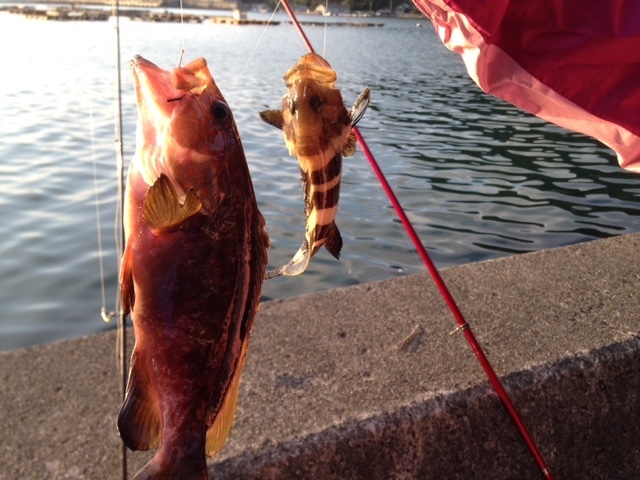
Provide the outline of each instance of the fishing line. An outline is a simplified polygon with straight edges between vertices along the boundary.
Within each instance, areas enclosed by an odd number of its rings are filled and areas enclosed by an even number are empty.
[[[325,0],[325,18],[324,33],[323,46],[323,50],[322,57],[326,59],[326,52],[327,36],[328,26],[329,6],[329,0]]]
[[[101,293],[101,317],[105,322],[109,322],[114,312],[107,313],[106,304],[105,271],[104,273],[104,252],[101,227],[101,221],[99,191],[98,183],[97,164],[95,141],[95,122],[93,112],[93,105],[91,101],[91,92],[87,90],[86,95],[88,100],[89,116],[89,124],[91,151],[91,155],[93,170],[94,191],[97,239],[98,247],[100,285]]]
[[[243,76],[249,64],[253,58],[257,49],[261,42],[267,29],[270,25],[281,3],[281,0],[279,0],[276,6],[263,29],[247,61],[244,66],[239,75],[234,81],[238,84],[243,77]]]
[[[298,33],[306,47],[311,53],[316,52],[315,51],[306,34],[299,23],[295,14],[291,8],[287,0],[279,0],[292,21],[294,27]]]
[[[180,68],[185,54],[185,50],[186,34],[185,35],[186,30],[184,22],[183,7],[183,2],[184,1],[180,0],[179,4],[180,12],[180,20],[182,32],[182,46],[181,53],[178,65],[178,68]]]
[[[116,0],[116,68],[117,72],[116,85],[116,121],[114,126],[115,132],[116,163],[118,196],[116,214],[116,227],[115,229],[118,260],[118,265],[121,264],[124,241],[123,224],[123,209],[122,209],[124,194],[124,161],[122,127],[123,123],[122,116],[122,93],[121,70],[120,39],[119,16],[119,1]],[[122,318],[117,327],[123,330],[119,336],[124,336],[124,319]],[[123,375],[126,373],[125,362],[121,359],[120,364]],[[126,344],[122,343],[121,357],[124,357]],[[123,313],[120,307],[119,310],[120,316],[123,317]]]
[[[463,315],[436,267],[431,260],[413,226],[369,148],[356,126],[352,129],[361,148],[406,230],[440,293],[458,325],[456,331],[462,332],[483,369],[493,388],[505,407],[542,474],[547,479],[553,478],[542,456],[510,398]],[[313,48],[296,17],[289,5],[287,0],[281,0],[284,7],[310,52],[314,52]]]
[[[105,269],[104,268],[104,248],[102,236],[101,216],[100,209],[100,196],[99,192],[97,160],[95,141],[95,120],[91,93],[88,81],[86,95],[89,113],[89,128],[91,148],[91,154],[93,169],[93,175],[95,204],[96,226],[98,249],[99,271],[100,280],[101,298],[102,302],[100,311],[101,317],[105,322],[109,322],[119,309],[119,293],[116,291],[115,311],[107,311],[106,304]],[[121,366],[124,357],[123,341],[117,332],[116,351],[117,364]],[[127,470],[126,449],[122,443],[121,457],[122,480],[127,480]],[[120,330],[120,324],[118,324],[118,330]],[[118,228],[114,229],[117,233]],[[118,257],[118,266],[119,264],[119,255]],[[116,208],[118,211],[119,205]]]
[[[118,196],[117,200],[115,233],[117,249],[118,267],[122,265],[122,255],[124,243],[123,213],[124,195],[124,162],[122,129],[122,96],[121,63],[120,30],[119,0],[114,0],[114,8],[116,39],[116,69],[117,73],[116,82],[116,112],[115,133],[117,184]],[[126,337],[126,321],[120,300],[120,285],[117,281],[117,303],[118,319],[116,348],[120,373],[120,398],[124,399],[126,390],[127,376]],[[121,476],[123,480],[127,480],[127,450],[125,444],[121,441],[121,450],[120,454],[121,464]]]

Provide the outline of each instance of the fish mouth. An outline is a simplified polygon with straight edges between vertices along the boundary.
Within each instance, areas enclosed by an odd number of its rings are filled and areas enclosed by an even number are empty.
[[[286,72],[284,76],[285,84],[289,87],[292,81],[299,77],[303,77],[310,78],[324,84],[332,86],[337,79],[337,75],[328,62],[324,58],[319,55],[314,53],[310,53],[303,56],[298,63]]]
[[[155,70],[160,71],[162,69],[150,61],[146,59],[140,55],[135,55],[130,62],[131,67],[140,69],[141,70]]]
[[[180,98],[185,92],[175,88],[171,78],[171,73],[161,68],[137,54],[130,62],[130,66],[134,80],[135,89],[137,98],[137,103],[140,109],[146,109],[159,110],[164,115],[168,115],[174,107],[174,103],[168,100]]]
[[[179,100],[187,93],[198,95],[202,93],[208,85],[214,83],[204,58],[199,58],[185,66],[174,68],[171,72],[164,70],[140,55],[136,55],[130,62],[130,66],[134,79],[139,105],[145,104],[149,105],[154,104],[162,110],[168,112],[173,108],[172,102]]]
[[[170,76],[169,72],[162,69],[150,61],[139,55],[136,55],[130,62],[130,66],[136,82],[141,84],[146,83],[152,83],[159,86],[161,83],[165,83]]]

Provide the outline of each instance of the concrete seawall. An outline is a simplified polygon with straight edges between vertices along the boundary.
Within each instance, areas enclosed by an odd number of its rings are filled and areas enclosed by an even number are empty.
[[[534,479],[542,477],[501,403],[497,399],[461,333],[449,334],[456,326],[427,274],[422,274],[263,304],[258,315],[243,379],[236,423],[222,454],[209,464],[212,479]],[[471,327],[493,364],[557,479],[637,479],[640,465],[640,234],[626,236],[447,269],[442,274]],[[0,479],[119,479],[119,441],[114,422],[120,406],[114,353],[115,333],[111,333],[0,354]],[[129,454],[129,473],[134,474],[152,455],[146,451]]]

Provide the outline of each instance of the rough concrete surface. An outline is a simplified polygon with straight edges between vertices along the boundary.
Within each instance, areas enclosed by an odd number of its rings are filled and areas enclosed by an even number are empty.
[[[263,304],[257,318],[243,379],[236,422],[229,441],[217,459],[210,462],[210,477],[220,479],[532,479],[543,478],[460,331],[450,336],[455,324],[428,275],[421,274]],[[447,269],[442,275],[497,372],[557,479],[637,479],[640,468],[640,320],[638,316],[640,275],[640,235],[625,236]],[[0,438],[0,479],[118,479],[120,449],[115,420],[120,405],[114,353],[115,333],[111,333],[0,354],[0,416],[3,434]],[[152,456],[149,452],[129,453],[130,477]]]

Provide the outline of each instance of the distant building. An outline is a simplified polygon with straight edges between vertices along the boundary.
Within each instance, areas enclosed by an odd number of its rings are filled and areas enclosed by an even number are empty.
[[[241,0],[183,0],[182,4],[184,8],[196,8],[230,10],[238,9],[245,10],[244,5]],[[180,8],[180,0],[119,0],[119,6],[146,8]],[[78,5],[105,5],[112,6],[115,0],[73,0],[69,2]],[[37,0],[43,3],[63,3],[63,0]]]
[[[183,0],[182,4],[184,8],[197,8],[210,9],[233,10],[239,9],[244,10],[242,2],[237,1],[233,0]]]
[[[150,8],[163,6],[163,0],[119,0],[119,6],[133,7]],[[62,0],[38,0],[38,3],[70,3],[73,5],[102,5],[113,6],[115,0],[74,0],[66,2]]]
[[[349,9],[340,4],[329,4],[328,10],[325,4],[319,4],[313,12],[324,15],[338,15],[351,13]]]

